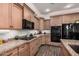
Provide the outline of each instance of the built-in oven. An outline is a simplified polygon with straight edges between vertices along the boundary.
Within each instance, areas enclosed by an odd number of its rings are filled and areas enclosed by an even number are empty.
[[[61,26],[52,26],[51,29],[51,42],[60,42],[61,36]]]

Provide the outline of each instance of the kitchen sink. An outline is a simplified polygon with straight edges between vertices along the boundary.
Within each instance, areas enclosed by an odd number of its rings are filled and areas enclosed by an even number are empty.
[[[79,54],[79,45],[69,45],[75,52]]]

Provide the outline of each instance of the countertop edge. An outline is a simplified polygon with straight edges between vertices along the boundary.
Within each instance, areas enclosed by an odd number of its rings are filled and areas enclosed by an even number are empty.
[[[79,56],[79,54],[78,54],[70,47],[68,41],[67,44],[65,39],[63,40],[64,39],[60,39],[62,44],[63,44],[66,49],[71,56]]]

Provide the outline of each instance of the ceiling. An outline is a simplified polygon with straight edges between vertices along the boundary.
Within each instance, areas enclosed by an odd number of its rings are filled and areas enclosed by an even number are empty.
[[[33,3],[33,5],[37,8],[40,13],[44,15],[52,12],[58,11],[71,9],[75,8],[79,8],[79,3]],[[67,7],[69,4],[73,5],[72,6],[68,8],[64,8]],[[44,10],[48,9],[51,10],[47,12]]]

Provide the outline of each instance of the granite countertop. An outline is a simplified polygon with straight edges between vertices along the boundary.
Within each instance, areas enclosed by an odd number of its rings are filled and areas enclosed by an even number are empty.
[[[10,50],[20,46],[21,45],[25,43],[29,43],[36,39],[37,38],[41,36],[43,36],[43,34],[41,35],[36,35],[38,36],[30,40],[19,40],[21,39],[17,40],[13,39],[1,45],[0,46],[0,55]]]
[[[72,56],[79,56],[79,54],[74,51],[69,45],[79,45],[79,40],[75,40],[65,39],[61,39],[61,42],[71,55]]]
[[[27,42],[24,40],[11,40],[9,41],[8,42],[1,45],[0,46],[0,54],[1,54],[8,51],[17,47]]]

